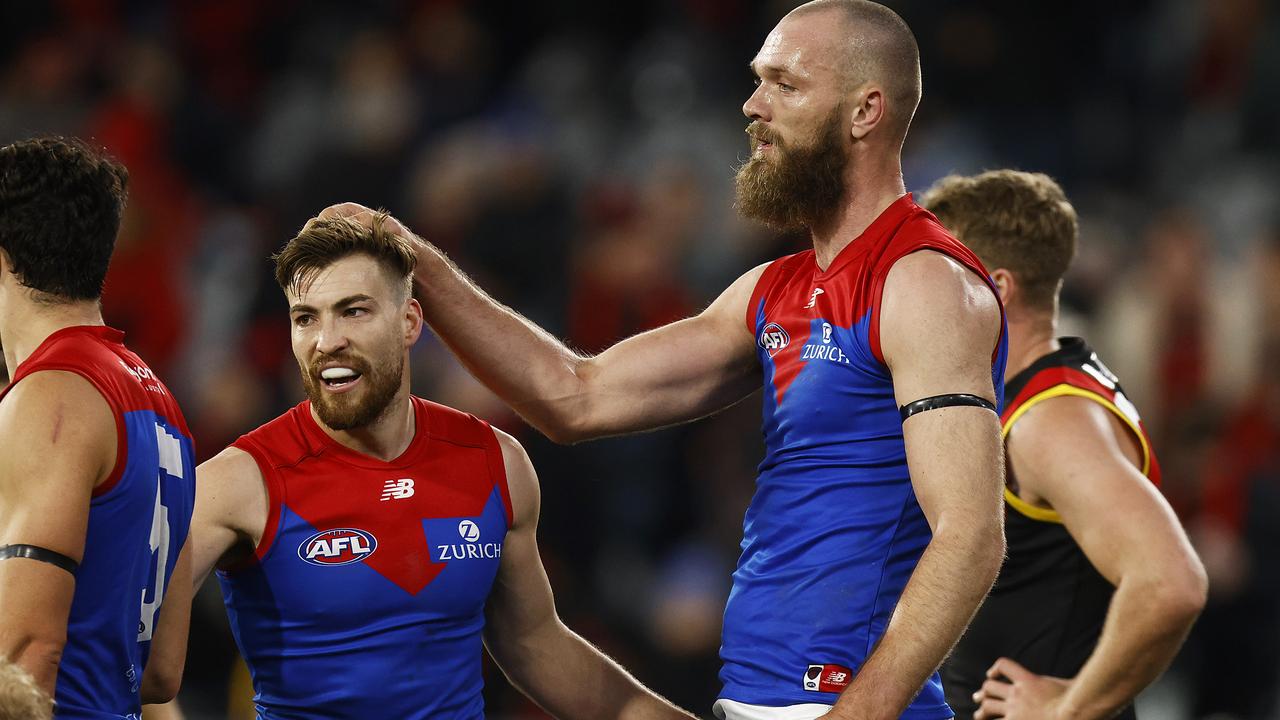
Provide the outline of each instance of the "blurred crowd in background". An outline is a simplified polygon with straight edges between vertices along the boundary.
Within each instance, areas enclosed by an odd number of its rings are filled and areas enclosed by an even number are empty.
[[[385,207],[446,251],[496,297],[586,352],[697,311],[738,275],[762,261],[805,247],[805,237],[781,237],[734,217],[731,172],[748,155],[741,105],[753,88],[747,64],[772,25],[796,3],[705,0],[492,2],[239,0],[54,0],[0,5],[0,144],[46,132],[93,138],[129,166],[130,202],[104,295],[105,317],[172,387],[188,416],[202,460],[304,397],[289,344],[286,306],[266,258],[324,206],[344,200]],[[1147,717],[1277,717],[1280,659],[1280,8],[1266,0],[1183,0],[1055,3],[889,0],[915,31],[923,52],[924,98],[905,148],[905,183],[918,194],[944,174],[1005,167],[1047,172],[1061,182],[1081,214],[1081,248],[1063,296],[1064,333],[1087,335],[1142,410],[1164,467],[1166,493],[1193,536],[1211,577],[1211,602],[1173,671],[1144,700]],[[517,435],[529,450],[544,485],[540,542],[564,620],[666,696],[703,714],[715,696],[719,623],[761,452],[758,395],[717,417],[668,431],[565,448],[548,443],[474,382],[433,336],[423,335],[411,358],[416,394],[474,413]],[[240,713],[251,693],[236,657],[215,581],[198,596],[182,703],[194,719]],[[491,718],[541,717],[488,666],[486,695]]]

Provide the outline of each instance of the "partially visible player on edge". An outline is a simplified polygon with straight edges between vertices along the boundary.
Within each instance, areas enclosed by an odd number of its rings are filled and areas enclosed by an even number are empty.
[[[51,698],[38,687],[31,675],[20,667],[0,658],[0,720],[49,720],[52,716],[53,703]]]
[[[55,701],[58,718],[137,718],[141,702],[163,702],[177,691],[185,658],[191,594],[190,561],[185,549],[194,498],[193,448],[183,415],[167,389],[139,357],[123,346],[123,333],[103,325],[99,300],[125,203],[127,174],[120,164],[76,141],[41,137],[0,148],[0,340],[12,382],[0,392],[0,654],[24,668]]]
[[[1118,381],[1082,338],[1057,337],[1058,293],[1076,247],[1077,217],[1058,184],[1044,175],[1000,169],[972,177],[951,176],[936,183],[923,203],[991,268],[1008,314],[1010,353],[1002,420],[1007,452],[1007,560],[991,594],[943,670],[948,701],[957,712],[979,718],[1133,718],[1133,699],[1169,665],[1205,602],[1206,575],[1176,517],[1157,488],[1161,474],[1146,431]]]
[[[415,254],[409,241],[383,229],[381,216],[368,227],[344,219],[313,220],[276,256],[277,278],[288,299],[292,344],[309,400],[246,435],[198,469],[200,484],[195,522],[194,576],[198,585],[216,564],[235,638],[252,673],[259,716],[265,719],[323,714],[333,718],[483,718],[482,642],[513,684],[557,718],[689,719],[560,622],[535,540],[540,500],[537,477],[522,447],[512,438],[470,415],[410,395],[409,351],[424,327],[420,306],[411,294]]]
[[[483,293],[431,246],[421,244],[417,274],[426,319],[473,373],[538,429],[563,443],[650,429],[699,418],[736,403],[764,384],[765,456],[744,525],[743,547],[724,617],[719,718],[950,718],[936,670],[989,590],[1003,557],[1002,462],[996,408],[1007,349],[999,300],[979,260],[904,192],[900,152],[920,96],[919,52],[910,30],[892,10],[864,0],[816,0],[792,11],[775,27],[750,65],[758,85],[743,107],[752,154],[737,176],[738,204],[744,215],[781,227],[809,231],[814,249],[757,267],[743,275],[701,314],[631,338],[594,357],[583,356]],[[325,216],[372,217],[364,207],[350,204],[325,209]]]

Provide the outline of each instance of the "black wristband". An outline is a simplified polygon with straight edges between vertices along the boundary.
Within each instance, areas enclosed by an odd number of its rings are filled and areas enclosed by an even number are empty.
[[[0,547],[0,561],[15,558],[23,558],[35,560],[53,565],[75,575],[79,564],[72,559],[60,553],[37,546],[25,544],[14,544]]]
[[[996,406],[984,398],[971,394],[961,393],[934,396],[914,401],[900,407],[900,416],[903,421],[916,414],[945,407],[966,406],[984,408],[996,413]]]

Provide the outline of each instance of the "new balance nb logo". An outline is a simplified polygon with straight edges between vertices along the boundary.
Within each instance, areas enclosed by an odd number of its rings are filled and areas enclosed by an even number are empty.
[[[407,478],[395,480],[389,480],[385,482],[380,500],[382,501],[406,499],[413,496],[415,492],[413,479]]]

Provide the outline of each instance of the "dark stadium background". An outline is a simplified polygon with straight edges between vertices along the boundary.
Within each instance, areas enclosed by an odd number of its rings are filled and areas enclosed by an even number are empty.
[[[447,251],[495,295],[586,351],[695,311],[743,270],[803,243],[746,226],[731,211],[731,167],[746,154],[740,106],[752,89],[746,63],[789,4],[720,0],[634,2],[376,2],[63,0],[0,6],[0,143],[43,132],[91,136],[129,165],[132,197],[105,294],[106,317],[171,385],[189,416],[201,460],[300,399],[283,301],[266,260],[309,216],[337,200],[385,206]],[[1280,151],[1280,9],[1264,0],[1168,0],[1164,2],[911,2],[889,2],[912,26],[922,46],[925,96],[905,151],[906,184],[920,192],[943,174],[1007,166],[1049,172],[1063,183],[1082,216],[1082,249],[1065,291],[1066,330],[1087,332],[1143,411],[1166,471],[1165,491],[1188,526],[1211,574],[1212,601],[1174,670],[1142,700],[1145,718],[1274,717],[1280,666]],[[670,698],[706,715],[717,688],[717,634],[759,450],[758,399],[686,428],[568,448],[551,446],[476,385],[432,337],[423,337],[412,359],[417,394],[474,412],[517,434],[532,454],[544,488],[541,546],[564,620]],[[235,655],[214,580],[198,596],[182,702],[192,719],[226,714]],[[490,666],[487,699],[491,718],[539,716]]]

